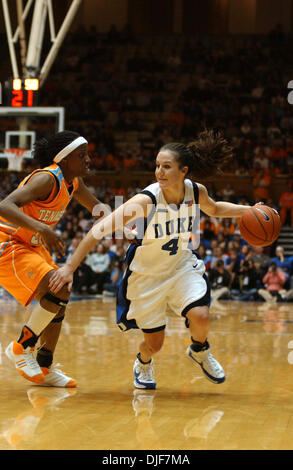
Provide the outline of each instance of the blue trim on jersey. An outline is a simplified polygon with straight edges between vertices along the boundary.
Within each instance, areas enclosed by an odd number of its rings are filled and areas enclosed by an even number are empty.
[[[3,247],[0,252],[0,256],[1,256],[5,249],[7,245],[10,241],[6,241]]]
[[[152,199],[153,204],[156,206],[157,204],[156,198],[154,194],[147,190],[143,190],[138,194],[144,194],[148,196]]]
[[[116,322],[118,326],[122,331],[126,331],[130,329],[137,329],[138,327],[135,320],[127,320],[127,314],[129,310],[130,302],[126,296],[127,292],[128,280],[132,272],[129,267],[135,255],[136,250],[139,244],[131,244],[127,251],[126,258],[127,269],[119,286],[117,295],[116,312]]]
[[[202,260],[202,258],[195,249],[192,249],[192,253],[198,258],[196,259]]]
[[[62,181],[64,178],[63,174],[60,168],[59,167],[56,169],[49,169],[47,168],[43,170],[46,171],[52,174],[56,179],[59,187],[58,188],[58,194],[59,192],[61,187]]]
[[[6,225],[10,227],[17,228],[19,227],[10,223],[5,222],[1,220],[0,219],[0,222],[2,225]]]
[[[64,177],[61,169],[59,168],[57,169],[49,169],[45,170],[48,171],[54,174],[54,175],[61,185],[61,182]]]
[[[196,183],[192,182],[193,187],[194,195],[195,204],[198,204],[199,200],[199,192],[198,185]]]

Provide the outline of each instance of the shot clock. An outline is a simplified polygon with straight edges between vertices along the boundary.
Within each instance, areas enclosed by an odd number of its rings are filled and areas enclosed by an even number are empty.
[[[7,95],[6,93],[8,103],[6,105],[17,108],[18,107],[30,107],[37,106],[38,102],[39,84],[39,80],[36,78],[26,78],[22,79],[18,78],[12,80],[7,88]]]

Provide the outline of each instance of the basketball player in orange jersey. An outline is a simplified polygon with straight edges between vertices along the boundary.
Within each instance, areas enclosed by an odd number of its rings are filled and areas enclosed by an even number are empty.
[[[185,318],[191,334],[191,343],[186,352],[188,358],[201,367],[205,377],[218,385],[225,381],[225,374],[221,365],[212,355],[208,337],[210,322],[209,317],[210,291],[204,263],[193,249],[190,238],[199,222],[198,203],[203,212],[210,216],[224,218],[241,217],[248,207],[224,201],[215,201],[209,196],[205,186],[190,180],[186,175],[193,173],[198,179],[217,174],[217,170],[232,156],[232,150],[220,135],[215,135],[213,131],[205,131],[193,142],[187,145],[180,143],[170,143],[163,146],[156,157],[156,183],[150,185],[95,225],[81,242],[66,265],[55,272],[50,280],[50,287],[54,295],[58,295],[67,283],[72,284],[73,274],[84,257],[99,240],[137,218],[139,213],[142,221],[141,229],[136,222],[137,240],[129,246],[126,258],[127,267],[117,295],[117,324],[124,331],[131,328],[138,328],[142,330],[143,336],[134,365],[134,387],[142,389],[156,389],[156,383],[154,377],[152,356],[162,349],[166,324],[166,310],[168,305],[179,316]]]
[[[27,323],[22,329],[18,340],[12,341],[6,349],[6,355],[13,361],[18,372],[27,379],[37,384],[61,387],[76,387],[75,381],[53,366],[53,355],[59,336],[69,294],[66,287],[55,296],[50,291],[48,285],[50,277],[58,268],[54,263],[49,251],[54,251],[57,255],[64,254],[64,245],[60,236],[51,228],[58,223],[71,199],[74,198],[92,213],[94,207],[96,206],[107,212],[107,208],[94,197],[84,184],[82,178],[88,173],[90,161],[87,141],[77,133],[65,130],[47,139],[42,139],[35,144],[33,157],[40,162],[42,168],[34,171],[21,182],[18,188],[5,198],[0,204],[0,285],[25,307],[37,298],[38,304],[33,310]],[[40,335],[42,348],[39,349],[36,360],[32,353]]]

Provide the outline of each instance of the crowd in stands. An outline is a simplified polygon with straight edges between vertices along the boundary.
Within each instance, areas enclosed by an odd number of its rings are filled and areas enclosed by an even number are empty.
[[[287,85],[292,78],[291,66],[292,59],[291,35],[253,35],[239,36],[203,35],[199,36],[169,35],[152,36],[146,35],[134,35],[127,26],[120,32],[113,25],[108,34],[101,34],[93,27],[88,30],[81,28],[67,35],[55,61],[49,77],[41,91],[39,106],[64,106],[66,110],[66,126],[83,134],[88,140],[94,168],[98,170],[137,170],[152,171],[154,167],[153,153],[163,144],[170,141],[192,141],[200,130],[206,127],[221,130],[234,147],[236,159],[225,170],[240,175],[249,175],[254,178],[255,195],[260,198],[268,197],[272,176],[293,174],[293,123],[292,108],[287,99]],[[46,134],[47,128],[37,118],[32,125],[38,131],[38,135]]]
[[[67,126],[84,134],[89,139],[94,168],[98,170],[153,170],[153,152],[168,141],[192,141],[198,132],[205,127],[222,130],[235,149],[236,158],[226,171],[242,175],[251,175],[254,179],[255,194],[260,198],[267,197],[272,176],[293,173],[293,119],[291,107],[288,103],[286,87],[291,78],[292,51],[290,37],[281,34],[277,37],[272,35],[232,36],[205,35],[188,37],[183,35],[160,36],[133,35],[127,26],[123,31],[117,31],[113,25],[108,34],[100,34],[93,28],[86,30],[81,28],[69,35],[61,49],[41,95],[41,105],[59,104],[66,107]]]

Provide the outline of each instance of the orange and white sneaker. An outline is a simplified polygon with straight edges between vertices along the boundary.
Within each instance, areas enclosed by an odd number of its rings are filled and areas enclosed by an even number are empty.
[[[77,384],[75,380],[70,377],[68,377],[65,373],[58,369],[56,368],[61,365],[56,363],[56,367],[53,363],[49,368],[41,367],[44,377],[44,381],[39,385],[50,387],[58,387],[73,388],[77,387]]]
[[[44,375],[40,367],[33,354],[34,348],[30,347],[24,349],[22,345],[16,341],[12,341],[7,347],[5,351],[6,356],[13,362],[19,374],[23,376],[26,379],[37,384],[40,384],[44,382]]]

